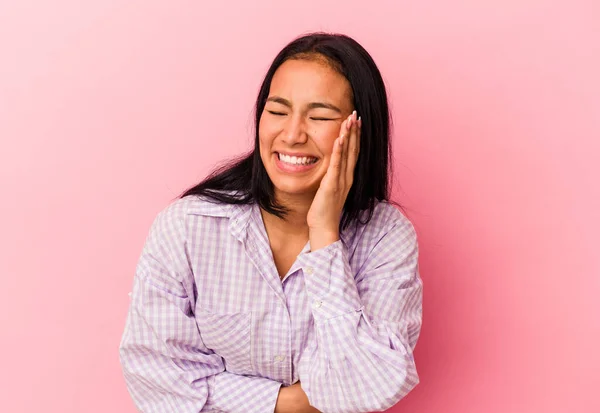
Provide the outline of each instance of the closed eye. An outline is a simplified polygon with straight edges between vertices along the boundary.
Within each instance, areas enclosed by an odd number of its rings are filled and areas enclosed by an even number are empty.
[[[314,117],[310,117],[311,120],[320,121],[328,121],[337,120],[335,119],[330,118]],[[287,114],[282,112],[278,112],[270,110],[267,110],[267,112],[273,115],[278,116],[287,116]]]

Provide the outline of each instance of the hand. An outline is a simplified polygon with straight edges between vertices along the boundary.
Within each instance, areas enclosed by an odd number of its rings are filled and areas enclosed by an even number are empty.
[[[362,124],[361,118],[357,119],[356,110],[342,123],[339,137],[335,140],[329,165],[326,173],[321,182],[307,215],[307,223],[309,227],[309,234],[310,244],[313,251],[333,243],[339,239],[339,225],[345,202],[350,189],[353,183],[354,169],[358,158],[360,145],[360,131]]]
[[[274,413],[321,413],[320,411],[310,405],[307,397],[304,391],[302,390],[300,382],[294,384],[286,387],[281,387],[274,411]]]

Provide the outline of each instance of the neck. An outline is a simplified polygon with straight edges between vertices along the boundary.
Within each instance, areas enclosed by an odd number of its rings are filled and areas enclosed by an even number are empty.
[[[288,212],[284,219],[280,218],[261,209],[261,213],[265,224],[272,231],[285,235],[295,234],[299,236],[308,237],[309,231],[307,221],[307,215],[314,198],[314,194],[306,195],[298,195],[276,194],[277,203],[287,208]]]

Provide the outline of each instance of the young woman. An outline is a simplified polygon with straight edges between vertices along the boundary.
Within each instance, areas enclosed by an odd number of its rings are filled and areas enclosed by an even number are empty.
[[[266,75],[256,102],[256,134],[254,151],[212,173],[207,179],[185,192],[157,215],[149,233],[136,270],[127,321],[120,348],[120,357],[127,386],[136,406],[143,412],[367,412],[384,410],[394,405],[419,382],[413,356],[422,321],[422,284],[418,269],[418,245],[415,231],[409,220],[387,201],[390,163],[389,114],[384,82],[372,58],[356,41],[344,35],[315,33],[292,40],[276,57]]]

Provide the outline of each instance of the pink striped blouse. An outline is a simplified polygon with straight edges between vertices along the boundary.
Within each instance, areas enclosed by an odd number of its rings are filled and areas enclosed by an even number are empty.
[[[390,203],[379,202],[369,224],[349,228],[341,234],[341,240],[313,252],[308,242],[283,279],[278,276],[258,205],[216,205],[194,195],[172,202],[157,215],[150,229],[136,269],[128,314],[119,350],[124,377],[132,399],[139,410],[145,412],[223,412],[258,413],[273,412],[280,388],[300,381],[311,405],[324,413],[341,413],[381,411],[393,406],[419,382],[413,356],[422,321],[422,283],[418,269],[418,247],[416,233],[410,221]]]

